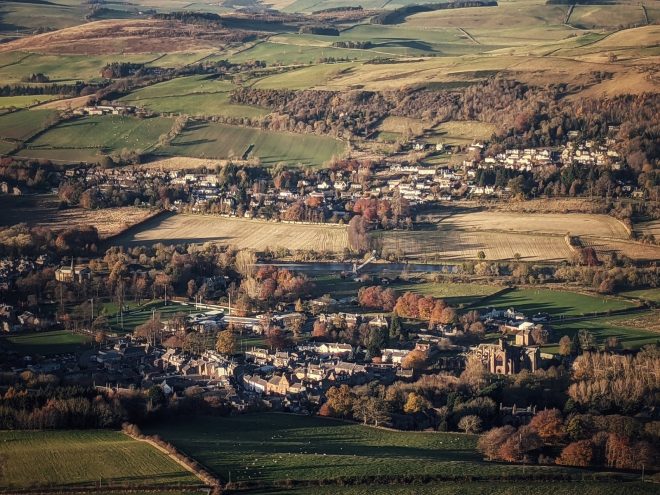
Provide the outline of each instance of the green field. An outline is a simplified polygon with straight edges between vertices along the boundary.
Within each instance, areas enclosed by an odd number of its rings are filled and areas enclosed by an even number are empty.
[[[51,157],[58,160],[71,161],[92,161],[98,158],[100,154],[110,154],[124,149],[135,150],[145,150],[154,145],[157,141],[160,135],[165,134],[171,129],[172,119],[162,118],[141,119],[134,117],[128,117],[112,115],[77,118],[61,123],[29,142],[26,146],[18,155],[23,157],[40,158]]]
[[[86,336],[70,332],[66,330],[58,330],[56,331],[32,332],[26,332],[3,337],[9,349],[17,352],[22,355],[37,354],[48,355],[77,352],[89,346],[91,339]]]
[[[647,312],[635,313],[635,316],[629,315],[596,318],[587,320],[552,324],[553,333],[552,344],[543,348],[544,351],[554,353],[558,352],[557,342],[564,335],[574,338],[580,329],[586,329],[596,337],[597,344],[602,345],[608,337],[617,337],[621,346],[626,349],[637,349],[645,345],[660,343],[660,333],[652,331],[637,324],[632,324],[631,320],[649,318],[649,327],[653,321],[657,325],[658,313]]]
[[[192,421],[181,421],[147,429],[148,433],[159,435],[208,467],[224,480],[231,476],[232,481],[319,480],[346,477],[413,475],[439,475],[460,478],[469,475],[497,476],[522,472],[523,466],[484,463],[475,449],[477,436],[445,433],[396,432],[315,417],[262,413],[223,418],[204,417]],[[558,467],[526,466],[526,473],[568,473],[577,471]]]
[[[56,95],[28,95],[26,96],[18,96],[0,97],[0,109],[13,108],[23,108],[31,106],[58,98]]]
[[[423,283],[415,283],[393,284],[392,286],[397,292],[401,294],[409,291],[426,296],[430,296],[443,299],[448,303],[452,305],[465,305],[474,304],[484,297],[492,295],[503,288],[499,287],[472,283],[447,283],[425,282]]]
[[[23,110],[15,112],[9,113],[0,116],[0,137],[9,139],[20,140],[26,140],[43,128],[53,119],[57,116],[57,112],[53,110]]]
[[[344,145],[341,141],[325,136],[272,132],[252,128],[205,122],[198,122],[191,125],[169,145],[159,150],[159,154],[174,156],[188,156],[202,158],[217,158],[242,157],[252,145],[250,156],[257,156],[265,165],[272,165],[282,161],[292,164],[321,165],[336,155],[341,155],[344,151]]]
[[[153,53],[141,54],[85,55],[53,55],[32,53],[15,52],[11,53],[0,53],[0,79],[4,84],[13,83],[19,83],[21,79],[34,73],[42,73],[48,76],[51,81],[64,82],[69,82],[81,80],[89,81],[99,79],[101,70],[107,64],[113,62],[124,62],[147,63],[160,57],[162,55]],[[5,59],[11,59],[10,63],[5,63]]]
[[[120,99],[121,101],[162,113],[180,113],[194,116],[201,115],[207,116],[216,115],[235,117],[260,117],[270,112],[266,109],[247,105],[232,104],[229,100],[229,93],[234,89],[234,85],[228,81],[212,79],[207,76],[188,76],[174,79],[140,89]]]
[[[490,307],[501,309],[513,308],[530,316],[538,312],[546,312],[555,317],[563,316],[568,317],[573,317],[618,310],[633,308],[636,304],[621,298],[583,294],[574,292],[544,289],[515,289],[488,300],[476,309]]]
[[[660,288],[650,288],[648,289],[644,289],[628,291],[622,292],[618,294],[624,297],[635,298],[650,301],[656,303],[660,303]]]
[[[108,305],[105,313],[113,330],[120,332],[131,332],[138,326],[151,319],[155,312],[160,314],[161,320],[166,320],[177,313],[182,313],[187,314],[195,312],[194,306],[182,306],[184,305],[169,302],[166,307],[162,301],[151,301],[141,306],[131,309],[123,314],[123,320],[119,314],[114,311],[113,305]]]
[[[3,1],[0,5],[0,33],[10,36],[15,36],[18,32],[31,32],[40,27],[47,26],[58,29],[76,25],[84,22],[84,12],[77,0],[58,0],[57,2],[19,1]]]
[[[259,89],[306,89],[318,86],[331,85],[332,78],[349,72],[355,63],[337,63],[335,64],[320,64],[289,71],[253,80],[252,86]]]
[[[167,456],[146,443],[134,440],[119,432],[102,430],[65,430],[61,431],[0,431],[0,456],[3,468],[0,477],[0,488],[23,488],[41,486],[75,486],[79,488],[96,484],[126,486],[161,486],[167,484],[201,484],[197,478]]]

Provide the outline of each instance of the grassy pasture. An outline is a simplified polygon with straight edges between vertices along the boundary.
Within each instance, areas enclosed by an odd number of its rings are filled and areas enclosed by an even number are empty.
[[[611,5],[576,5],[568,22],[573,26],[583,29],[606,28],[611,29],[615,29],[620,26],[639,25],[645,24],[644,14],[641,6],[628,4],[615,4]]]
[[[125,62],[146,63],[158,58],[161,54],[138,54],[90,55],[51,55],[34,53],[12,52],[22,55],[15,64],[0,64],[0,79],[4,84],[11,83],[19,83],[22,77],[35,73],[44,73],[54,82],[71,82],[81,80],[89,81],[99,78],[101,69],[110,62]]]
[[[476,140],[485,140],[490,139],[493,133],[497,131],[497,125],[485,122],[471,121],[450,121],[438,125],[431,130],[428,134],[429,141],[434,142],[441,142],[449,144],[469,144]]]
[[[170,113],[177,113],[193,115],[221,115],[237,117],[258,117],[269,113],[267,109],[245,105],[237,105],[229,102],[229,93],[234,87],[232,82],[208,78],[208,76],[192,76],[178,78],[143,88],[121,98],[120,101],[147,108],[155,112]]]
[[[469,474],[494,475],[523,472],[521,466],[482,463],[481,457],[475,450],[477,436],[446,433],[397,432],[370,428],[321,418],[265,413],[223,418],[200,418],[195,421],[179,422],[148,428],[146,432],[159,435],[210,468],[223,479],[228,479],[230,472],[232,481],[313,480],[331,479],[343,476],[361,477],[365,475],[409,475],[440,474],[459,478]],[[527,466],[525,472],[570,472],[574,470],[553,467]]]
[[[651,288],[647,289],[643,289],[622,292],[618,294],[624,297],[637,298],[644,300],[651,301],[656,303],[660,303],[660,288]]]
[[[24,355],[33,354],[48,355],[77,352],[84,348],[89,346],[91,340],[89,337],[64,330],[56,330],[58,331],[34,332],[21,333],[4,337],[6,343],[10,349]]]
[[[446,283],[425,282],[421,283],[408,283],[391,285],[398,293],[402,294],[408,291],[426,296],[431,296],[443,299],[448,303],[452,305],[465,304],[472,304],[501,290],[501,287],[492,286],[474,283]]]
[[[138,485],[159,486],[178,483],[201,484],[198,479],[165,454],[146,443],[134,440],[119,432],[102,430],[64,430],[60,431],[0,431],[0,456],[3,460],[3,470],[0,479],[0,488],[22,488],[42,486],[65,486],[90,487],[102,480],[104,485],[134,486]]]
[[[590,314],[632,308],[635,304],[622,298],[602,296],[565,291],[545,289],[516,289],[497,296],[480,305],[479,308],[492,307],[505,309],[514,308],[528,315],[538,312],[546,312],[553,316],[577,317]]]
[[[316,46],[303,43],[299,44],[283,43],[266,41],[257,44],[245,50],[230,56],[229,60],[233,62],[242,62],[256,60],[263,60],[269,64],[280,64],[284,65],[303,64],[312,64],[323,58],[344,58],[362,60],[368,60],[379,55],[365,50],[346,50],[329,46]]]
[[[40,130],[45,127],[50,120],[56,117],[57,112],[50,110],[23,110],[5,114],[0,116],[0,137],[8,139],[21,140],[26,140]]]
[[[8,1],[0,3],[0,33],[10,36],[16,35],[17,31],[28,33],[33,31],[40,27],[46,26],[57,29],[73,26],[84,22],[84,13],[79,4],[76,0],[59,0],[55,2],[30,2],[24,1],[18,2]]]
[[[137,228],[113,240],[114,245],[140,245],[161,243],[199,243],[210,242],[231,245],[241,249],[253,249],[258,251],[283,247],[293,250],[300,249],[313,249],[319,251],[328,251],[341,252],[347,245],[347,229],[341,227],[305,224],[290,224],[214,216],[176,214],[178,215],[162,216],[144,223]]]
[[[354,65],[354,63],[338,63],[336,64],[320,64],[273,75],[268,76],[254,80],[253,87],[260,89],[306,89],[318,86],[332,86],[332,80],[339,75],[348,73]]]
[[[18,96],[0,97],[0,109],[13,108],[23,108],[35,105],[41,103],[53,100],[59,98],[55,95],[28,95],[26,96]]]
[[[343,154],[344,144],[340,141],[326,136],[306,135],[265,131],[252,128],[213,123],[199,122],[190,126],[168,146],[160,149],[158,154],[173,156],[188,156],[200,158],[217,158],[242,157],[252,145],[250,156],[256,156],[267,166],[283,161],[293,164],[299,163],[303,165],[320,165],[330,160],[333,156]]]
[[[37,158],[48,156],[67,161],[93,161],[102,153],[109,154],[123,149],[146,150],[156,143],[160,135],[167,133],[172,125],[172,120],[165,118],[140,119],[133,117],[109,115],[101,116],[82,117],[64,122],[52,128],[29,143],[18,155]]]
[[[596,338],[599,345],[603,344],[608,337],[617,337],[621,346],[626,349],[636,349],[649,344],[658,344],[660,340],[660,328],[658,328],[659,312],[644,312],[633,315],[621,315],[597,318],[587,320],[553,324],[553,342],[542,349],[547,352],[559,352],[557,343],[562,336],[567,335],[574,339],[580,329],[585,329],[591,332]],[[650,329],[652,325],[656,325],[655,331]]]

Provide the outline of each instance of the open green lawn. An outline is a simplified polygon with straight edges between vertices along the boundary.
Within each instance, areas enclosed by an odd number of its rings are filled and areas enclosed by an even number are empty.
[[[233,104],[229,100],[229,93],[235,88],[231,82],[198,75],[178,78],[137,90],[119,99],[128,103],[162,113],[178,113],[192,115],[220,115],[234,117],[259,117],[267,114],[270,110],[254,106]]]
[[[335,299],[339,299],[351,297],[357,297],[358,289],[366,284],[363,284],[355,281],[352,277],[342,278],[338,275],[330,274],[325,274],[321,275],[316,275],[312,277],[313,286],[312,293],[316,298],[328,294]]]
[[[485,302],[476,309],[488,307],[503,308],[501,309],[513,308],[530,316],[538,312],[546,312],[555,317],[563,316],[572,317],[587,315],[597,312],[602,312],[632,308],[635,304],[622,298],[583,294],[574,292],[544,289],[530,289],[517,289],[504,293]]]
[[[657,325],[658,317],[658,312],[641,312],[634,315],[622,315],[590,319],[586,320],[552,324],[553,334],[552,343],[543,348],[544,352],[558,353],[558,347],[557,343],[562,336],[567,335],[573,339],[581,328],[591,332],[596,338],[599,345],[603,344],[607,338],[612,336],[617,337],[622,347],[626,349],[636,349],[649,344],[660,344],[660,333],[649,329],[652,324]],[[644,323],[645,318],[650,325],[645,328]]]
[[[59,330],[55,331],[33,332],[27,332],[9,335],[4,338],[10,349],[24,355],[33,354],[51,355],[56,354],[77,352],[90,345],[91,340],[89,337],[71,332],[66,330]]]
[[[501,287],[469,283],[448,283],[425,282],[421,283],[414,283],[392,284],[391,287],[395,289],[399,294],[409,291],[427,296],[431,296],[444,299],[448,303],[452,305],[466,305],[475,303],[484,297],[492,295],[502,289]]]
[[[147,433],[159,435],[208,467],[225,481],[231,475],[232,481],[317,480],[344,477],[415,475],[437,475],[462,477],[468,475],[484,475],[522,474],[523,466],[484,463],[475,449],[477,436],[447,433],[399,432],[371,428],[323,418],[272,413],[255,413],[226,418],[200,417],[193,421],[178,421],[147,428]],[[525,472],[564,473],[577,471],[557,467],[527,466]]]
[[[64,430],[60,431],[0,431],[0,457],[3,469],[0,475],[0,488],[24,488],[36,486],[92,486],[100,481],[105,485],[135,486],[140,485],[157,486],[167,484],[201,484],[198,479],[165,454],[146,443],[134,440],[119,432],[103,430]]]
[[[427,484],[399,485],[336,486],[324,486],[304,487],[282,490],[250,491],[249,494],[280,495],[288,494],[299,495],[484,495],[512,495],[516,494],[535,495],[548,495],[550,485],[553,495],[649,495],[657,493],[657,487],[651,483],[634,482],[618,483],[590,481],[574,482],[539,482],[498,482],[436,482]]]
[[[125,312],[122,319],[119,314],[113,311],[113,308],[116,312],[116,307],[109,306],[105,313],[113,330],[120,332],[131,332],[138,326],[151,319],[154,314],[160,314],[161,320],[167,320],[177,313],[181,313],[188,314],[196,312],[193,305],[187,306],[170,302],[166,306],[163,301],[152,301],[138,307],[132,308]]]
[[[44,127],[57,116],[57,111],[51,110],[22,110],[0,115],[0,137],[3,138],[19,140],[25,140],[29,138]]]
[[[61,123],[29,142],[18,156],[41,158],[45,156],[50,156],[57,160],[82,161],[93,161],[102,153],[108,154],[126,149],[133,150],[144,150],[156,144],[160,135],[165,134],[171,129],[172,119],[162,118],[141,119],[134,117],[129,117],[110,115],[78,118]]]
[[[258,129],[214,123],[198,122],[191,125],[169,145],[159,150],[159,154],[174,156],[187,156],[203,158],[228,158],[232,156],[241,157],[251,148],[249,156],[257,156],[265,165],[272,165],[282,161],[292,164],[313,165],[321,165],[336,155],[341,155],[345,148],[344,143],[331,137],[268,131],[262,131]]]

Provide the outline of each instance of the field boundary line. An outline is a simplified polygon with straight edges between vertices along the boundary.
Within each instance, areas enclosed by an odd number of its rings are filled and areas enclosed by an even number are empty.
[[[173,447],[174,452],[171,452],[155,440],[149,436],[141,435],[142,438],[131,433],[122,428],[122,433],[134,440],[147,443],[162,453],[193,474],[203,483],[208,487],[213,487],[220,484],[220,480],[216,479],[207,468],[202,467],[203,472],[196,468],[183,459],[178,457],[181,456],[199,464],[196,460],[190,458],[186,455],[182,453],[177,449]]]

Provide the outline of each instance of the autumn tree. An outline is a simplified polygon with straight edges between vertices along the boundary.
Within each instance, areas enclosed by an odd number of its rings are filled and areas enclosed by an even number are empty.
[[[543,444],[542,440],[534,430],[528,426],[522,426],[502,444],[499,450],[499,458],[509,462],[520,462],[526,460],[528,455],[532,452],[540,448]]]
[[[327,403],[333,414],[338,417],[349,418],[353,410],[353,405],[354,397],[350,389],[347,385],[341,385],[338,387],[331,387],[326,393]]]
[[[235,351],[237,342],[236,341],[236,337],[234,333],[231,329],[226,329],[226,330],[219,332],[217,338],[215,347],[217,352],[228,355],[232,355]]]
[[[421,370],[426,366],[427,356],[426,352],[419,350],[413,350],[404,357],[402,361],[402,367],[406,369]]]
[[[403,407],[403,411],[407,414],[415,414],[428,409],[432,406],[426,398],[415,392],[409,393],[405,403]]]
[[[558,409],[546,409],[538,412],[532,419],[528,426],[533,429],[546,444],[555,444],[562,441],[565,438],[566,434],[561,413]]]
[[[483,434],[482,434],[477,443],[477,449],[484,454],[487,460],[496,460],[500,458],[499,453],[502,446],[510,437],[516,433],[516,428],[507,424],[506,426],[494,428]]]
[[[572,442],[563,449],[560,455],[556,460],[557,464],[561,465],[581,467],[586,467],[590,465],[594,458],[594,444],[589,440],[579,440],[581,441]]]

